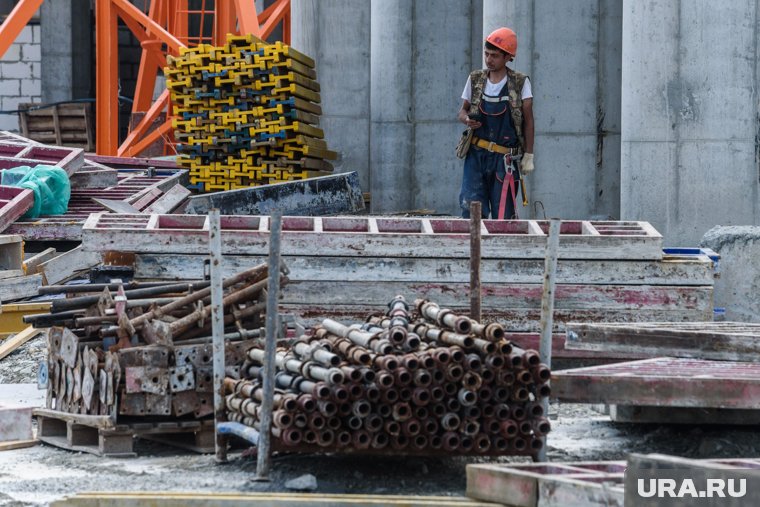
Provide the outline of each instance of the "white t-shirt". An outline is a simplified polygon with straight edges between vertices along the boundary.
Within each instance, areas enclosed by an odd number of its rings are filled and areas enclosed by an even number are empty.
[[[485,95],[494,96],[498,96],[502,89],[506,85],[507,77],[506,74],[503,79],[497,83],[493,83],[487,78],[485,83],[484,92]],[[522,99],[524,100],[533,97],[532,90],[529,78],[526,78],[522,89]],[[461,98],[469,102],[471,101],[472,87],[469,75],[467,81],[461,97]]]

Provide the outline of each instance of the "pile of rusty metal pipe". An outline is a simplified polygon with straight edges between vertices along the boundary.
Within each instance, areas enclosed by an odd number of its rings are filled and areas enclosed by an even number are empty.
[[[94,346],[101,341],[106,347],[119,340],[121,347],[138,344],[169,344],[180,341],[210,336],[210,283],[205,281],[190,283],[123,283],[56,286],[45,292],[64,294],[70,297],[53,300],[50,313],[25,316],[24,321],[40,328],[55,326],[66,327],[80,337],[80,342]],[[258,329],[263,323],[264,304],[267,279],[267,265],[261,264],[223,280],[226,333]],[[283,284],[288,281],[283,275],[281,279]]]
[[[24,319],[38,327],[49,327],[48,356],[45,366],[49,377],[47,407],[61,411],[85,414],[117,414],[132,416],[183,416],[193,413],[198,417],[208,416],[212,397],[211,370],[210,287],[208,282],[161,284],[98,284],[73,286],[69,294],[67,286],[59,286],[57,290],[75,297],[55,300],[49,314],[31,316]],[[239,377],[248,349],[260,336],[264,321],[268,266],[262,264],[222,280],[227,366],[227,375]],[[319,368],[310,367],[309,374],[319,376]],[[287,283],[283,268],[281,274],[281,284]]]
[[[543,437],[551,428],[543,412],[540,399],[549,395],[550,370],[540,362],[537,351],[519,349],[506,340],[504,329],[497,323],[482,324],[425,300],[417,300],[412,308],[400,295],[390,302],[386,315],[369,318],[365,324],[347,326],[328,318],[309,335],[301,337],[289,346],[277,349],[276,398],[273,415],[273,436],[282,450],[301,451],[431,454],[535,455],[543,445]],[[239,378],[225,380],[227,415],[229,419],[259,429],[261,406],[264,350],[256,347],[249,350]]]

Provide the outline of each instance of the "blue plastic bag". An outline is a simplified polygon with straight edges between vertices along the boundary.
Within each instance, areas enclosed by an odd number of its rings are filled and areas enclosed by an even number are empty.
[[[31,189],[34,194],[34,205],[23,216],[23,218],[36,218],[42,215],[58,215],[63,214],[67,211],[71,193],[71,187],[67,173],[59,167],[44,165],[38,165],[33,168],[26,166],[21,166],[1,171],[0,184],[10,186]]]

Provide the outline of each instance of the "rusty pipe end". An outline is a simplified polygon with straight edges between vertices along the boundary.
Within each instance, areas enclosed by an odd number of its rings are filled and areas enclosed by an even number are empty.
[[[444,430],[449,431],[454,431],[461,425],[461,420],[457,414],[453,412],[449,412],[444,415],[441,419],[441,426]]]
[[[390,441],[389,437],[384,433],[375,433],[372,438],[371,444],[370,444],[373,449],[382,449],[388,446]]]
[[[400,422],[405,421],[411,418],[412,414],[411,408],[409,404],[405,402],[401,402],[394,405],[392,412],[393,419]]]
[[[442,448],[449,452],[456,450],[459,446],[460,442],[460,438],[458,434],[450,431],[445,433],[442,437],[443,443]]]
[[[397,346],[401,346],[407,338],[407,331],[403,326],[398,325],[393,327],[388,330],[388,338],[393,345]]]
[[[420,433],[421,427],[419,421],[413,418],[411,418],[401,423],[401,433],[408,437],[412,437]]]
[[[536,436],[541,436],[545,435],[549,433],[551,429],[551,424],[549,420],[543,417],[540,417],[532,421],[532,428]]]
[[[491,439],[486,434],[480,433],[474,437],[474,448],[475,452],[480,453],[484,453],[488,451],[491,447]]]
[[[335,415],[338,411],[338,407],[333,401],[327,400],[322,400],[317,403],[317,407],[320,413],[326,417],[331,417]]]
[[[352,440],[353,446],[358,449],[366,449],[370,446],[371,440],[369,433],[363,430],[359,430],[354,433]]]
[[[477,396],[475,392],[467,389],[463,388],[459,390],[457,397],[458,400],[461,405],[466,407],[474,405],[477,401]]]
[[[332,399],[338,403],[346,401],[350,398],[350,392],[345,386],[341,385],[332,385],[331,391]]]
[[[424,388],[417,388],[413,391],[412,398],[413,403],[419,407],[423,407],[428,404],[431,400],[431,392]]]
[[[339,447],[345,447],[349,445],[352,441],[352,434],[347,431],[339,431],[336,436],[336,442]]]
[[[392,375],[386,372],[382,372],[376,375],[376,382],[380,387],[388,389],[394,385],[394,379]]]
[[[317,438],[317,444],[321,447],[328,447],[332,446],[335,440],[335,432],[330,429],[324,429],[318,433]]]
[[[284,430],[281,434],[280,439],[285,445],[292,446],[298,445],[302,441],[303,437],[302,432],[295,428],[289,428]]]
[[[537,389],[538,396],[542,398],[550,396],[551,392],[551,388],[549,384],[544,384],[540,386]]]
[[[484,336],[487,340],[496,342],[502,340],[506,334],[504,328],[501,324],[495,323],[489,323],[484,329]]]
[[[519,428],[517,424],[514,420],[508,419],[501,422],[501,432],[504,437],[509,438],[513,438],[518,434]]]
[[[470,334],[472,331],[472,321],[467,317],[461,316],[456,318],[454,322],[454,328],[458,334]]]

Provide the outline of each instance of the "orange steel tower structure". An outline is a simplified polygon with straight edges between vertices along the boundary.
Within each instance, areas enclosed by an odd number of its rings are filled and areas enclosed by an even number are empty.
[[[261,12],[256,12],[255,0],[150,0],[147,13],[126,0],[95,0],[96,36],[96,119],[97,132],[96,149],[99,155],[135,156],[161,137],[171,137],[170,99],[167,89],[154,101],[153,94],[157,77],[165,64],[167,55],[178,55],[179,48],[206,43],[220,46],[226,44],[226,33],[251,34],[265,40],[278,26],[282,26],[282,40],[288,44],[290,40],[290,0],[274,0]],[[145,112],[144,117],[129,133],[124,141],[119,144],[118,116],[119,70],[118,61],[118,23],[120,19],[140,42],[142,52],[132,112]],[[20,0],[0,27],[0,58],[4,54],[45,0]],[[167,111],[167,120],[156,129],[148,131],[163,111]],[[203,29],[211,23],[211,30]]]

